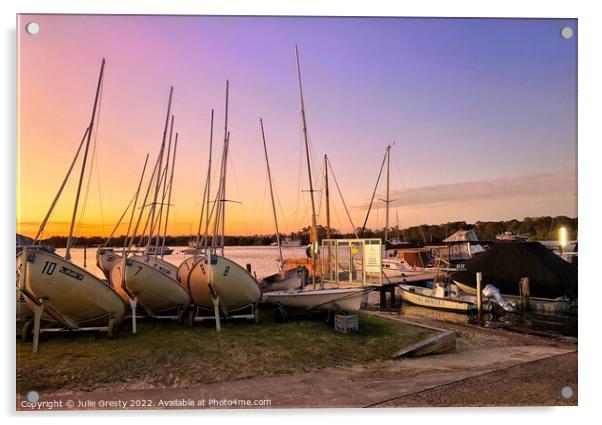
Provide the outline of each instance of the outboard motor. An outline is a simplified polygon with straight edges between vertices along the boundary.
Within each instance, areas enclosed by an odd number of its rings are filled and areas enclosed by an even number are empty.
[[[511,312],[515,310],[515,306],[511,303],[506,300],[501,294],[498,288],[488,283],[482,291],[483,295],[489,300],[494,302],[499,305],[502,309],[506,311]]]

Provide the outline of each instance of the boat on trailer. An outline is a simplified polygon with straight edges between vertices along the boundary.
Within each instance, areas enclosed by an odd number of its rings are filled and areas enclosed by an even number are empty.
[[[262,303],[277,305],[286,312],[294,312],[329,311],[349,313],[354,313],[360,310],[364,296],[369,290],[365,288],[330,288],[326,289],[304,290],[277,291],[267,292],[262,295]]]
[[[228,110],[228,96],[229,84],[227,80],[226,90],[224,142],[220,170],[219,184],[214,204],[215,209],[211,247],[207,247],[206,254],[193,264],[188,275],[188,286],[192,300],[195,305],[195,311],[190,313],[189,322],[211,319],[216,321],[216,329],[220,329],[220,315],[229,318],[251,318],[257,320],[256,306],[260,299],[261,293],[257,282],[251,273],[238,264],[224,256],[224,248],[226,185],[228,154],[230,135],[227,124]],[[180,276],[184,276],[184,268],[191,267],[192,259],[184,267],[180,267]],[[207,310],[213,311],[213,318],[203,314]],[[222,241],[218,247],[218,240]]]
[[[145,206],[151,208],[147,222],[148,233],[145,251],[141,254],[129,254],[127,249],[121,262],[116,263],[111,270],[111,282],[118,290],[123,298],[129,299],[133,316],[138,306],[149,316],[157,318],[181,319],[183,314],[190,304],[190,297],[187,290],[177,279],[177,267],[166,261],[162,257],[166,251],[157,249],[165,247],[166,236],[178,139],[178,133],[175,134],[175,138],[169,183],[167,183],[172,143],[174,116],[170,115],[173,90],[173,86],[170,91],[162,142],[158,157],[148,185],[130,245],[135,237]],[[169,128],[169,137],[167,157],[163,168],[163,158]],[[154,184],[154,195],[151,203],[147,204],[148,196]],[[167,205],[166,216],[163,217],[163,205]],[[163,219],[165,228],[161,227]],[[162,243],[159,243],[162,233]],[[161,206],[157,212],[157,205]],[[161,198],[158,192],[162,192]]]
[[[96,254],[96,263],[98,268],[102,271],[106,278],[110,281],[110,271],[114,264],[123,258],[111,248],[102,247],[97,249]]]
[[[169,312],[175,310],[174,316],[181,315],[190,303],[190,297],[187,291],[176,279],[177,268],[163,260],[149,256],[134,255],[129,257],[125,260],[125,286],[130,294],[135,297],[137,302],[148,315],[154,317],[160,317],[165,314],[170,317]],[[121,274],[121,269],[124,265],[117,263],[115,273]]]
[[[308,179],[312,211],[312,223],[310,229],[310,238],[311,244],[308,248],[311,259],[313,289],[306,289],[305,285],[296,290],[271,291],[262,293],[262,302],[278,306],[280,312],[285,315],[291,313],[299,314],[315,311],[342,312],[352,313],[360,310],[364,296],[371,289],[363,288],[316,288],[316,276],[318,237],[316,230],[317,224],[310,155],[305,114],[299,55],[296,46],[295,51],[300,100],[303,136],[304,134],[305,155],[307,163]],[[329,227],[329,217],[328,190],[326,190],[327,208],[327,230]],[[326,179],[326,188],[328,183],[327,174]],[[324,163],[328,161],[327,156]]]
[[[67,173],[46,215],[41,224],[32,246],[24,248],[16,257],[17,271],[17,288],[29,307],[33,312],[34,340],[33,349],[36,353],[38,349],[39,335],[42,330],[42,321],[57,325],[59,329],[76,330],[92,329],[106,330],[112,335],[125,316],[126,306],[112,287],[89,272],[71,262],[70,252],[73,242],[73,233],[87,161],[91,138],[96,121],[97,111],[103,78],[105,62],[103,57],[99,75],[91,118]],[[36,246],[69,178],[81,151],[85,145],[84,151],[66,249],[65,257],[40,249]]]
[[[303,288],[307,277],[307,268],[300,266],[291,269],[285,270],[284,265],[285,264],[282,251],[284,241],[281,241],[276,210],[274,193],[264,128],[262,118],[260,118],[260,124],[262,136],[270,192],[273,216],[276,234],[276,244],[278,248],[279,258],[278,257],[279,272],[263,278],[260,284],[261,292],[266,292],[286,290],[294,290]]]
[[[40,250],[25,248],[16,261],[24,266],[20,272],[19,283],[19,288],[31,310],[36,314],[48,313],[47,320],[58,322],[66,328],[75,330],[81,328],[105,325],[111,334],[116,326],[120,324],[125,316],[126,306],[114,289],[84,269],[57,255]]]

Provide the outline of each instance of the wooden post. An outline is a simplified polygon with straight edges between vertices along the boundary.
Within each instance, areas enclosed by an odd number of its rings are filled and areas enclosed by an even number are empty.
[[[41,328],[41,322],[42,316],[45,306],[45,302],[46,301],[42,300],[41,304],[35,306],[33,310],[34,314],[34,319],[33,342],[33,348],[32,346],[33,353],[38,353],[39,347],[39,339]]]
[[[523,277],[520,281],[520,292],[523,309],[523,311],[528,311],[529,309],[529,301],[530,293],[529,282],[529,278],[527,277]]]
[[[221,330],[221,326],[219,308],[219,298],[217,297],[213,297],[214,312],[215,318],[216,331],[220,332]]]
[[[395,305],[395,293],[396,285],[390,285],[390,303],[391,307],[394,307]]]
[[[381,307],[385,307],[386,305],[386,292],[385,287],[381,285],[380,290],[380,305]]]
[[[137,297],[133,297],[135,298],[130,299],[131,312],[132,316],[132,333],[136,335],[137,329],[137,321],[136,323],[137,318],[136,314],[137,304]]]
[[[476,276],[476,286],[477,296],[476,294],[477,300],[476,298],[477,304],[477,310],[479,317],[481,316],[482,312],[482,273],[477,271]]]
[[[250,263],[247,263],[246,266],[247,271],[250,273],[252,273],[252,268]]]
[[[85,269],[87,266],[87,245],[84,245],[84,260],[83,265]]]

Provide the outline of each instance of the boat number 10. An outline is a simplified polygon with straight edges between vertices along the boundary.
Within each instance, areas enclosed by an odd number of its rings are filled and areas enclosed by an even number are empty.
[[[57,264],[54,262],[46,261],[44,266],[42,270],[42,274],[52,275],[55,270]]]

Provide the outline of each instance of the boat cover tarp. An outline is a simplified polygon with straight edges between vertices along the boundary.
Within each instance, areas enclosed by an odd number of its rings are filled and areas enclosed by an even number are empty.
[[[491,284],[499,288],[502,294],[519,295],[519,282],[522,277],[529,277],[530,296],[545,298],[557,298],[565,295],[571,297],[577,297],[577,268],[561,258],[538,242],[497,242],[492,247],[465,263],[466,270],[452,274],[452,278],[476,288],[476,273],[481,271],[483,278],[483,285]]]
[[[460,230],[443,240],[444,243],[462,242],[471,241],[477,241],[479,240],[473,228],[468,230]]]

